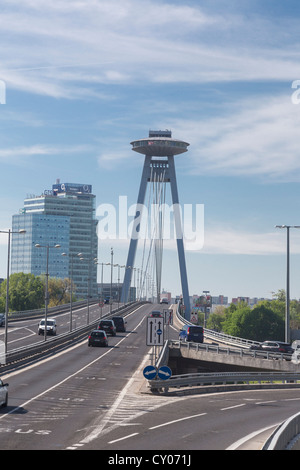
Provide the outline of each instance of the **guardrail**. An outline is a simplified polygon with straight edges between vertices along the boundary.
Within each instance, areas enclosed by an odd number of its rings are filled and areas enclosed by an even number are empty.
[[[262,381],[266,381],[271,383],[275,381],[296,382],[300,381],[300,373],[290,372],[270,372],[236,373],[225,373],[187,374],[171,376],[167,381],[156,379],[149,382],[150,389],[155,392],[160,389],[191,387],[197,385],[222,383],[225,384],[228,382],[233,383],[254,381],[258,383]],[[251,350],[249,346],[260,344],[259,342],[244,339],[227,335],[210,330],[204,329],[204,336],[226,344],[233,345],[239,349],[226,348],[217,344],[185,342],[170,340],[166,341],[164,346],[157,360],[156,367],[167,364],[169,347],[181,349],[183,347],[197,351],[201,350],[218,354],[223,354],[264,359],[291,360],[291,355],[287,354],[256,350]],[[194,325],[189,322],[182,317],[177,310],[176,315],[179,321],[184,324]]]
[[[211,330],[205,328],[204,331],[204,336],[208,338],[225,344],[229,344],[243,348],[248,348],[252,345],[258,345],[261,343],[260,342],[252,340],[245,339],[228,335],[224,333]],[[188,321],[183,317],[182,317],[178,311],[177,309],[176,311],[176,315],[180,322],[184,324],[187,324],[193,326],[194,324]]]
[[[35,344],[15,349],[6,353],[6,362],[0,366],[1,374],[17,364],[19,366],[31,360],[36,360],[43,356],[51,354],[69,346],[71,344],[83,340],[90,331],[98,325],[100,318],[85,326],[79,327],[70,332],[60,334],[55,337],[47,338],[48,339]],[[134,308],[145,303],[143,302],[134,302],[114,310],[101,317],[104,318],[108,318],[118,312],[119,314],[123,315]]]
[[[288,419],[276,428],[276,429],[265,443],[262,448],[262,450],[300,450],[300,413],[297,413]]]
[[[30,310],[15,312],[9,312],[8,318],[9,322],[38,318],[44,315],[45,311],[45,307],[41,309]],[[70,310],[70,303],[48,308],[48,314],[53,316],[60,313],[64,313]],[[83,307],[87,305],[87,300],[81,301],[73,302],[72,307],[74,310]],[[100,301],[97,299],[90,299],[90,306]]]
[[[296,383],[300,382],[300,373],[290,372],[240,372],[224,372],[220,373],[205,373],[185,374],[172,376],[167,380],[161,380],[157,379],[149,381],[149,385],[152,391],[163,389],[189,387],[208,385],[227,384],[238,384],[245,383],[249,384],[251,382],[261,384],[263,381],[271,384],[275,382],[291,382]]]
[[[197,351],[202,350],[206,352],[212,352],[216,354],[221,354],[232,355],[242,357],[248,357],[266,359],[272,359],[290,361],[292,356],[289,354],[272,352],[259,350],[243,349],[232,349],[228,347],[221,346],[208,343],[198,343],[188,342],[177,340],[169,340],[169,347],[176,348],[183,348],[192,349]]]

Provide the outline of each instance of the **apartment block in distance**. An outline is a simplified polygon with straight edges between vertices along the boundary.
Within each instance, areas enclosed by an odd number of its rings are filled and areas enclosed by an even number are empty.
[[[98,222],[95,218],[96,204],[96,199],[92,192],[92,186],[83,184],[61,183],[58,179],[51,190],[45,190],[41,196],[28,196],[24,201],[24,207],[12,219],[12,230],[17,231],[21,229],[27,230],[24,236],[12,235],[11,266],[11,273],[21,272],[39,275],[46,274],[47,246],[49,246],[49,256],[48,271],[50,277],[65,278],[72,278],[76,288],[75,296],[79,299],[84,299],[88,296],[97,298],[97,266],[94,261],[97,257],[98,247],[97,235],[96,231]],[[55,248],[55,245],[60,245],[60,248]],[[37,249],[36,244],[42,245]]]

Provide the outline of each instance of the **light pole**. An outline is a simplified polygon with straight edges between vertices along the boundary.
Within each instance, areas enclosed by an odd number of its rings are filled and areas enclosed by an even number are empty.
[[[286,229],[287,229],[287,252],[286,275],[286,298],[285,321],[285,342],[290,343],[290,236],[289,238],[290,232],[290,228],[300,228],[300,226],[282,225],[276,225],[275,228]]]
[[[90,290],[91,274],[90,270],[91,264],[92,261],[95,264],[97,264],[98,259],[96,258],[85,258],[82,252],[77,254],[81,261],[87,261],[88,263],[88,275],[87,282],[88,280],[87,289],[87,326],[89,323],[89,306]]]
[[[73,260],[76,255],[72,254],[62,253],[62,256],[69,256],[71,264],[71,270],[70,289],[70,323],[69,330],[71,333],[72,329],[72,308],[73,302],[72,298],[73,294]]]
[[[113,273],[113,254],[114,256],[113,248],[111,248],[111,273],[110,290],[110,314],[112,311],[112,289]]]
[[[40,248],[46,248],[46,275],[45,296],[45,320],[44,339],[46,342],[47,338],[47,326],[48,306],[49,297],[48,288],[49,266],[49,249],[52,248],[60,248],[61,246],[60,244],[52,245],[54,246],[46,245],[35,244],[35,247]]]
[[[7,270],[7,278],[6,293],[5,314],[5,327],[4,344],[4,348],[5,360],[6,362],[7,348],[7,334],[8,324],[9,302],[9,286],[10,264],[10,250],[11,234],[25,234],[26,230],[25,229],[21,229],[17,231],[13,231],[9,229],[8,231],[0,231],[0,233],[4,233],[8,234],[8,249]]]

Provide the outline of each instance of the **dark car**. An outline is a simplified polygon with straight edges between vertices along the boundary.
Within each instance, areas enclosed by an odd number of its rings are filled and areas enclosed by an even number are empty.
[[[5,314],[0,314],[0,326],[5,326]]]
[[[158,318],[162,317],[162,313],[160,311],[156,310],[155,310],[151,312],[150,317]]]
[[[194,342],[203,343],[203,327],[199,326],[183,325],[183,326],[179,333],[179,340],[185,341],[189,341]]]
[[[112,319],[116,327],[116,331],[119,332],[125,332],[126,330],[126,326],[125,326],[127,322],[125,321],[123,317],[119,316],[113,316]]]
[[[113,321],[114,320],[101,320],[98,326],[98,330],[103,330],[108,334],[114,336],[116,335],[116,327]]]
[[[270,352],[274,352],[288,354],[293,354],[294,350],[289,343],[287,343],[276,341],[264,341],[258,345],[254,345],[250,347],[250,349],[255,350]]]
[[[88,346],[108,346],[108,341],[106,332],[102,330],[92,330],[89,336],[88,341]]]

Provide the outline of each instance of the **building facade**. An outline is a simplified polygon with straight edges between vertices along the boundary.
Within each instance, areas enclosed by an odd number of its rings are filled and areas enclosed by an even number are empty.
[[[75,294],[78,300],[89,297],[97,297],[97,266],[94,261],[97,259],[98,243],[96,230],[98,221],[95,219],[96,199],[92,192],[91,185],[63,183],[58,182],[52,186],[52,190],[45,190],[43,195],[27,197],[24,201],[24,206],[18,215],[14,215],[12,221],[12,230],[17,231],[24,228],[26,232],[24,236],[12,236],[11,263],[11,273],[21,272],[39,275],[46,273],[47,258],[46,253],[49,245],[48,272],[50,277],[65,278],[72,279],[76,289]],[[54,247],[60,245],[59,249]],[[40,247],[36,247],[37,243]]]

